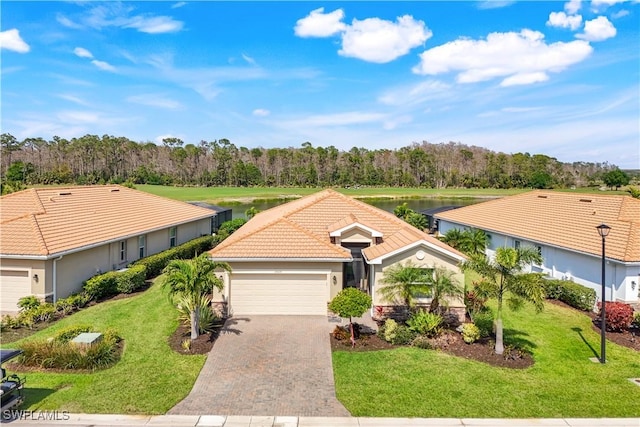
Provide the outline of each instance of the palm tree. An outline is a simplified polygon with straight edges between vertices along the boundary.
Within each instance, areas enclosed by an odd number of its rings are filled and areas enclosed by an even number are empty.
[[[409,215],[415,212],[410,208],[408,207],[408,203],[404,202],[403,204],[399,205],[395,208],[393,212],[395,216],[401,219],[406,220]]]
[[[163,271],[164,275],[161,280],[162,287],[168,289],[170,299],[174,302],[178,300],[189,307],[190,314],[191,340],[197,339],[199,332],[199,313],[197,309],[201,300],[203,295],[210,293],[214,288],[222,291],[223,283],[214,273],[215,269],[223,269],[230,272],[229,264],[214,262],[209,259],[207,254],[203,254],[191,260],[172,260]]]
[[[440,238],[443,242],[456,249],[460,249],[460,244],[463,239],[463,234],[461,230],[456,228],[452,228],[442,235]]]
[[[524,270],[526,266],[532,263],[542,264],[542,256],[535,248],[531,247],[510,248],[502,247],[497,249],[494,258],[490,259],[485,256],[479,254],[462,263],[461,268],[465,271],[474,271],[482,277],[476,285],[476,291],[481,295],[496,298],[498,306],[495,321],[496,342],[495,351],[498,355],[504,352],[502,312],[504,297],[509,294],[509,306],[513,309],[519,308],[524,301],[532,303],[539,312],[543,309],[545,294],[540,273],[525,273]]]
[[[480,229],[473,229],[467,230],[461,233],[460,247],[459,249],[466,254],[471,256],[478,255],[484,255],[489,242],[489,235]]]
[[[439,311],[440,305],[448,306],[446,298],[449,297],[462,297],[464,293],[463,289],[459,282],[453,277],[453,272],[443,267],[434,267],[433,274],[429,281],[429,287],[432,298],[429,310],[431,312],[435,312]]]
[[[405,221],[409,224],[418,229],[422,231],[428,226],[427,220],[425,216],[420,213],[416,212],[411,212],[405,217]]]
[[[248,218],[246,219],[250,219],[254,216],[260,212],[260,210],[259,210],[253,206],[252,206],[245,211],[245,216]]]
[[[394,301],[400,298],[405,306],[410,309],[414,307],[417,296],[421,294],[427,294],[430,290],[429,284],[431,269],[424,269],[416,266],[409,261],[403,265],[399,263],[392,266],[384,271],[384,276],[380,283],[386,285],[380,288],[380,292],[387,301]]]

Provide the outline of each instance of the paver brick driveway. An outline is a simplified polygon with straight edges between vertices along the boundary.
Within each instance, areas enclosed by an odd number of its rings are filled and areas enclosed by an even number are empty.
[[[331,328],[325,316],[250,316],[229,319],[213,347],[191,392],[183,401],[170,410],[168,414],[197,415],[205,414],[226,415],[318,416],[350,416],[348,412],[335,396],[330,344],[328,336]]]

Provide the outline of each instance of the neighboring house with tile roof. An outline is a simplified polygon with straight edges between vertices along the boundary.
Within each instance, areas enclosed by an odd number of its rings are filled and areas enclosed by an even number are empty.
[[[212,260],[228,262],[232,269],[231,273],[222,273],[226,285],[222,293],[213,296],[216,302],[225,304],[232,315],[269,314],[295,314],[326,315],[327,303],[344,287],[356,287],[372,295],[374,306],[393,307],[398,303],[384,300],[379,292],[386,269],[396,264],[410,261],[417,267],[430,269],[436,266],[443,266],[453,271],[460,284],[464,284],[464,277],[457,266],[464,255],[433,237],[413,227],[387,212],[329,189],[302,198],[259,213],[210,252]],[[464,304],[460,301],[451,301],[451,307],[464,317]]]
[[[133,261],[162,251],[200,236],[211,234],[214,211],[115,185],[99,186],[34,188],[0,197],[0,273],[1,299],[0,312],[17,311],[16,303],[22,296],[35,295],[40,298],[54,301],[81,290],[83,281],[98,273],[123,268]]]
[[[567,279],[594,289],[599,297],[601,293],[601,272],[602,240],[595,227],[603,223],[611,227],[610,233],[606,238],[606,300],[638,303],[640,280],[640,200],[627,196],[567,193],[550,191],[532,191],[523,194],[502,198],[436,214],[439,224],[439,232],[444,233],[453,228],[475,228],[485,230],[491,237],[488,252],[491,256],[497,247],[515,247],[521,245],[529,245],[539,248],[544,259],[543,265],[533,266],[531,270],[541,272],[556,279]]]

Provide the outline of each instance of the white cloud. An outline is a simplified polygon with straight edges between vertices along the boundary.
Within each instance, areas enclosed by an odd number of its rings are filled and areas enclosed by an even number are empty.
[[[496,78],[504,78],[501,84],[505,86],[517,84],[530,84],[548,79],[547,73],[563,71],[569,66],[585,59],[592,53],[593,49],[588,42],[578,40],[567,43],[561,42],[546,44],[542,32],[523,30],[518,33],[513,32],[503,33],[490,33],[486,39],[477,40],[462,38],[427,50],[420,55],[421,62],[412,69],[414,73],[425,75],[434,75],[458,71],[457,81],[461,83],[471,83],[490,80]]]
[[[134,28],[141,32],[150,34],[171,33],[182,30],[184,23],[180,21],[177,21],[170,17],[165,16],[149,17],[144,17],[139,15],[129,19],[127,23],[122,26],[125,28]]]
[[[0,49],[5,49],[13,51],[20,53],[26,53],[30,51],[30,47],[21,37],[19,33],[19,29],[12,29],[0,32]]]
[[[92,53],[88,50],[84,48],[80,47],[76,47],[73,52],[74,52],[75,55],[82,58],[87,58],[92,59],[93,57]]]
[[[255,59],[243,53],[241,55],[244,60],[248,63],[252,65],[255,65],[256,63]]]
[[[388,118],[385,114],[366,112],[355,111],[351,112],[330,114],[310,115],[301,118],[287,120],[275,123],[279,127],[291,129],[305,129],[319,127],[338,127],[356,125],[374,122],[382,122]]]
[[[106,71],[110,71],[112,72],[116,70],[112,65],[104,61],[97,60],[93,60],[90,62],[100,69]]]
[[[625,2],[629,0],[593,0],[591,3],[594,8],[598,8],[602,6],[606,8],[607,7],[617,4]]]
[[[352,57],[375,63],[386,63],[406,54],[413,48],[421,45],[432,36],[432,32],[426,27],[423,21],[416,21],[412,16],[407,15],[397,18],[396,23],[378,18],[370,18],[363,20],[354,19],[351,25],[347,27],[342,39],[342,48],[338,53],[343,56]]]
[[[183,1],[181,1],[172,5],[171,8],[174,9],[180,8],[186,5],[187,3]]]
[[[302,37],[328,37],[345,30],[346,26],[343,22],[341,22],[344,17],[344,13],[342,9],[336,9],[335,11],[324,14],[324,8],[321,7],[310,12],[310,14],[305,17],[298,20],[294,29],[295,35]]]
[[[555,27],[568,28],[572,30],[576,30],[581,26],[582,22],[582,15],[568,15],[564,12],[551,12],[547,21],[547,25]]]
[[[100,114],[94,112],[82,111],[64,111],[57,114],[57,116],[62,122],[73,123],[98,123],[101,119]]]
[[[260,117],[265,117],[270,115],[270,111],[266,109],[256,109],[251,113],[255,116]]]
[[[84,28],[82,25],[70,20],[70,19],[63,15],[59,14],[56,17],[57,22],[64,26],[65,27],[75,29],[80,29]]]
[[[564,8],[564,9],[568,14],[573,15],[577,13],[581,8],[581,0],[570,0],[569,2],[565,3]]]
[[[74,95],[68,94],[57,94],[56,96],[59,98],[72,102],[79,105],[85,106],[89,106],[89,103],[78,97]]]
[[[158,94],[142,94],[140,95],[135,95],[127,97],[126,99],[128,102],[154,107],[171,110],[177,110],[183,108],[183,105],[179,102],[163,96]]]
[[[144,33],[153,34],[178,32],[183,29],[184,23],[169,16],[131,15],[135,8],[128,3],[120,2],[106,2],[95,6],[91,6],[84,15],[76,16],[73,20],[61,14],[57,15],[56,20],[62,25],[69,28],[78,29],[82,29],[88,27],[100,30],[107,27],[132,28]]]
[[[576,35],[576,37],[585,40],[594,42],[595,41],[602,41],[616,36],[617,30],[606,16],[600,16],[592,20],[585,22],[584,31],[583,33]]]
[[[631,13],[627,10],[621,10],[610,15],[614,19],[618,19],[625,16],[627,16]]]
[[[398,87],[388,90],[378,97],[378,102],[386,105],[397,106],[410,106],[437,99],[445,99],[452,96],[450,91],[451,86],[443,82],[435,80],[428,80],[408,87],[404,86]]]
[[[479,9],[493,9],[506,7],[511,5],[515,3],[515,1],[505,0],[486,0],[478,2],[477,7]]]

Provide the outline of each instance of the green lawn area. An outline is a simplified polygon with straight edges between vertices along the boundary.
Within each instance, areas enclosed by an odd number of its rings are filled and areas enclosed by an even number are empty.
[[[203,201],[211,203],[230,202],[236,201],[247,202],[254,200],[272,200],[282,198],[296,198],[320,191],[325,188],[316,187],[191,187],[136,184],[136,189],[153,194],[172,199],[184,201]],[[389,187],[371,187],[347,188],[334,187],[335,190],[347,195],[358,198],[441,198],[445,199],[456,198],[471,198],[500,197],[518,194],[532,190],[530,189],[504,189],[452,188],[440,189]],[[591,193],[596,194],[625,195],[629,194],[621,189],[617,191],[612,190],[602,191],[590,187],[573,189],[559,189],[555,191],[585,194]],[[49,187],[41,184],[34,187]],[[61,185],[50,185],[54,187]]]
[[[125,299],[104,302],[81,311],[66,318],[26,339],[46,339],[62,328],[76,324],[90,324],[101,330],[113,326],[125,340],[124,353],[121,360],[112,368],[92,373],[47,373],[35,372],[19,373],[27,378],[25,389],[26,402],[21,409],[36,410],[62,410],[81,413],[163,414],[189,393],[205,361],[205,356],[186,356],[177,354],[170,349],[167,340],[177,326],[176,312],[158,285],[154,285],[142,294]],[[11,348],[15,347],[19,342],[2,345]]]
[[[318,192],[322,188],[272,187],[182,187],[149,185],[135,185],[138,190],[177,200],[188,201],[207,201],[211,203],[217,203],[230,200],[251,198],[256,199],[277,199],[283,197],[298,197]],[[498,197],[518,194],[530,190],[524,189],[435,189],[413,188],[387,187],[372,188],[368,187],[360,187],[356,189],[334,188],[340,192],[350,196],[362,198],[390,197],[401,198],[452,198],[463,197],[468,198],[491,197]],[[594,192],[603,193],[590,188],[572,190],[562,190],[584,193]],[[615,192],[611,191],[606,194],[627,194],[623,192]]]
[[[608,364],[593,363],[588,359],[599,352],[599,334],[591,330],[590,319],[584,314],[547,303],[545,309],[540,315],[528,307],[517,313],[505,312],[505,341],[522,340],[533,351],[535,365],[525,370],[514,370],[494,367],[431,350],[404,348],[374,352],[333,352],[334,372],[337,397],[354,416],[393,417],[536,417],[637,417],[640,413],[640,388],[627,380],[633,377],[640,377],[640,355],[634,351],[608,342],[607,349]]]

